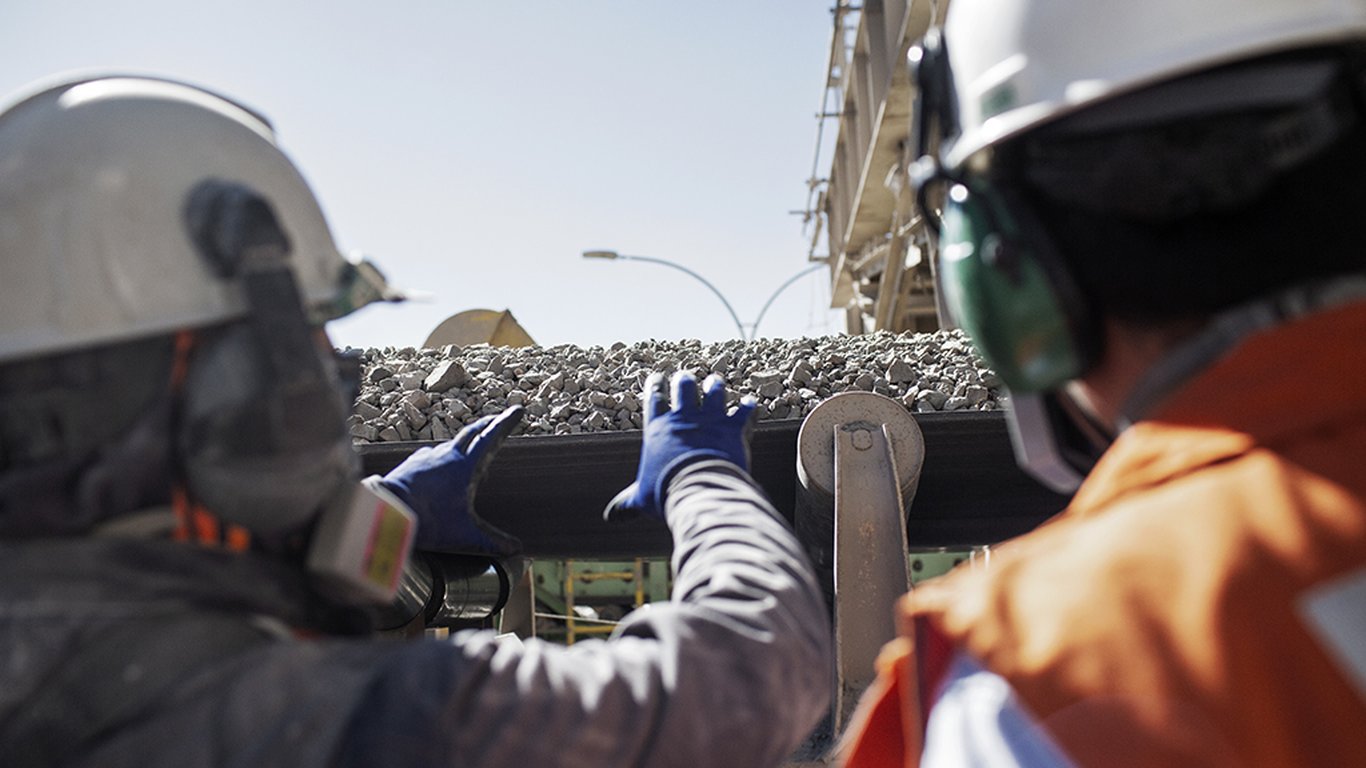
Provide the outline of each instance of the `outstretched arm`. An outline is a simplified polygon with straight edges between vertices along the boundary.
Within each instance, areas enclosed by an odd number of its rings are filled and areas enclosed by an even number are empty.
[[[676,400],[696,395],[696,385],[675,381],[673,411],[653,414],[657,432],[647,429],[641,462],[668,474],[663,483],[644,471],[636,487],[650,489],[648,498],[631,505],[646,515],[659,508],[674,536],[674,600],[631,613],[610,640],[588,640],[567,648],[533,640],[522,646],[495,643],[490,632],[457,634],[453,643],[418,643],[394,649],[376,671],[373,690],[355,719],[348,750],[360,763],[383,756],[387,734],[424,730],[422,762],[453,765],[760,766],[780,764],[828,711],[832,663],[829,626],[823,601],[803,551],[789,528],[744,469],[744,419],[724,421],[724,392],[710,384],[700,408]],[[713,439],[696,442],[698,423],[713,425]],[[677,456],[651,455],[671,437]],[[404,752],[411,755],[416,743],[410,739]]]

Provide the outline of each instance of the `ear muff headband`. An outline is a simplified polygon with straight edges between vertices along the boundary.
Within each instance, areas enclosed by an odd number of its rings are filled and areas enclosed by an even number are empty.
[[[1008,385],[1015,392],[1041,392],[1055,389],[1084,373],[1094,359],[1096,333],[1090,311],[1043,230],[1022,199],[1011,199],[1003,192],[978,181],[971,190],[964,184],[954,184],[947,195],[942,220],[940,266],[945,301],[953,318],[968,332],[986,359]]]

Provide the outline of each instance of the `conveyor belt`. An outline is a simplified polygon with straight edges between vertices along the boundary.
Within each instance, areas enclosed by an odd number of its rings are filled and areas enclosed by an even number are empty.
[[[476,501],[480,514],[522,540],[527,554],[534,557],[610,558],[665,555],[671,547],[667,532],[660,523],[644,520],[609,525],[601,520],[601,511],[616,492],[632,481],[639,456],[640,432],[604,432],[578,435],[512,437],[503,445],[479,489]],[[1066,497],[1052,493],[1019,471],[1013,457],[1003,414],[999,412],[917,414],[927,453],[907,529],[911,548],[954,547],[998,542],[1029,530],[1066,505]],[[796,439],[802,420],[759,422],[752,441],[753,474],[783,514],[792,517],[796,488]],[[383,474],[426,442],[374,443],[358,446],[365,472]]]

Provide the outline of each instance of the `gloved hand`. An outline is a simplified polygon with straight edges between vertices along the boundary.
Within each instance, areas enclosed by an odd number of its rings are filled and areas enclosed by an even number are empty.
[[[686,465],[703,459],[716,458],[727,460],[748,471],[749,463],[749,428],[756,401],[748,396],[743,399],[734,414],[727,415],[725,383],[718,375],[709,376],[704,385],[705,393],[699,408],[697,381],[691,373],[677,372],[672,379],[672,409],[665,398],[663,376],[657,373],[648,378],[645,390],[646,405],[641,457],[636,480],[613,499],[604,511],[604,517],[609,521],[625,519],[641,514],[663,520],[665,490],[674,473]]]
[[[381,485],[399,497],[416,515],[418,523],[414,545],[416,550],[510,555],[520,550],[520,541],[484,521],[475,513],[473,501],[478,485],[498,448],[523,418],[524,408],[513,405],[497,416],[486,416],[461,430],[454,438],[434,447],[423,447],[413,453],[380,480]]]

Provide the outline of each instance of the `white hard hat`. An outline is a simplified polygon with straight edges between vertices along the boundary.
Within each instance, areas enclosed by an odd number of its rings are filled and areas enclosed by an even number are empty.
[[[247,304],[237,283],[216,278],[193,242],[184,218],[189,194],[201,181],[215,179],[249,186],[268,201],[289,237],[291,266],[304,301],[313,318],[328,319],[338,313],[326,310],[354,300],[356,268],[339,254],[317,202],[293,164],[277,147],[272,127],[261,116],[225,98],[183,83],[142,77],[105,77],[67,82],[29,96],[0,113],[0,362],[164,333],[228,320],[246,314]]]
[[[1283,50],[1337,43],[1366,36],[1366,0],[1021,0],[954,0],[948,11],[944,33],[957,104],[959,134],[943,155],[946,167],[959,167],[971,154],[1039,124],[1097,102],[1171,78],[1226,63]]]

